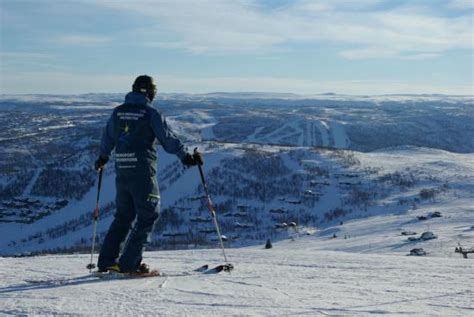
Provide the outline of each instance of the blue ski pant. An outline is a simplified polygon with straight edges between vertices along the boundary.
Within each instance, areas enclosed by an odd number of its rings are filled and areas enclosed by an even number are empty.
[[[116,181],[116,212],[112,223],[106,235],[102,245],[98,260],[98,265],[99,269],[104,269],[118,262],[121,270],[127,272],[136,271],[140,265],[144,248],[150,242],[153,229],[159,217],[160,207],[159,209],[160,198],[158,186],[155,176],[143,176],[123,177],[117,176]]]

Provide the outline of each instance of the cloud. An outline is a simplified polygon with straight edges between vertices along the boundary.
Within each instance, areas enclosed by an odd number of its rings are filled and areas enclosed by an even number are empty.
[[[61,71],[51,71],[37,72],[19,72],[11,73],[7,76],[0,76],[0,93],[11,94],[25,94],[40,93],[63,94],[70,94],[94,92],[125,92],[129,90],[135,75],[90,74],[73,73]]]
[[[149,41],[148,46],[154,43],[178,42],[184,44],[181,48],[194,53],[216,54],[225,53],[242,53],[249,52],[253,53],[273,47],[288,40],[286,36],[281,36],[276,28],[281,29],[285,26],[279,26],[274,17],[269,17],[256,11],[254,7],[243,5],[249,1],[229,1],[207,0],[186,2],[180,1],[152,1],[140,0],[136,2],[114,1],[99,2],[96,4],[143,17],[149,23],[156,21],[154,27],[138,30],[144,37],[148,36]],[[175,44],[170,48],[176,48]],[[170,37],[173,40],[167,41]]]
[[[455,9],[469,9],[473,10],[474,8],[474,1],[470,0],[451,0],[449,1],[448,2],[448,6]]]
[[[80,34],[69,34],[65,35],[61,35],[56,37],[51,40],[54,44],[69,46],[69,45],[78,46],[94,46],[99,45],[106,44],[112,41],[112,38],[108,37],[92,35]]]
[[[362,59],[379,58],[390,58],[397,57],[399,53],[397,50],[391,49],[387,49],[383,47],[363,47],[365,48],[358,49],[346,50],[339,52],[339,56],[347,59],[354,60]]]
[[[145,44],[146,46],[158,48],[171,49],[185,49],[186,47],[186,43],[184,42],[180,42],[174,41],[176,42],[170,41],[157,41],[153,42],[149,42]]]
[[[397,58],[405,60],[424,60],[429,59],[436,58],[441,55],[437,53],[427,52],[412,52],[404,53],[394,49],[387,49],[383,47],[365,47],[365,48],[349,50],[342,51],[338,54],[342,57],[351,60],[369,59],[380,58]]]
[[[0,71],[5,77],[8,72],[17,67],[39,67],[45,69],[56,69],[61,68],[54,64],[57,60],[57,57],[52,54],[40,53],[36,52],[14,51],[5,51],[0,53]]]
[[[0,52],[0,59],[8,59],[21,60],[28,59],[26,60],[37,59],[50,59],[54,58],[54,56],[50,54],[39,53],[35,52],[29,52],[9,51],[3,51],[5,52]]]
[[[345,58],[375,58],[394,57],[405,58],[412,53],[414,57],[424,54],[437,55],[453,49],[472,49],[472,18],[471,14],[457,15],[441,14],[434,4],[424,1],[413,0],[396,5],[387,0],[361,0],[357,1],[341,0],[296,0],[274,10],[264,9],[257,0],[204,0],[200,1],[138,0],[133,2],[119,1],[96,1],[83,0],[89,3],[136,15],[149,22],[156,21],[155,25],[146,31],[149,39],[145,45],[171,49],[180,49],[199,54],[255,54],[263,51],[267,52],[296,43],[318,46],[331,43],[346,47],[338,54]],[[446,11],[450,8],[468,8],[468,1],[454,0],[442,8]]]

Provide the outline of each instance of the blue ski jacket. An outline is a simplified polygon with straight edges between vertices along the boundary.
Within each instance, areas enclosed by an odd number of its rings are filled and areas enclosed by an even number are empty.
[[[151,102],[144,94],[136,92],[131,92],[126,95],[124,104],[115,108],[107,123],[106,127],[102,135],[100,147],[100,156],[108,158],[115,147],[115,167],[117,176],[147,175],[152,176],[156,175],[157,157],[157,145],[161,144],[168,153],[175,154],[182,160],[187,153],[187,149],[177,136],[173,132],[168,125],[166,120],[160,112],[155,108],[153,108]]]

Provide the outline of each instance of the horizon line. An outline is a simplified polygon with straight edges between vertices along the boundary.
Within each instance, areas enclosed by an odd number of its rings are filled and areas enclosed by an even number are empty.
[[[454,94],[432,93],[399,93],[365,94],[351,94],[330,92],[318,93],[305,93],[305,94],[289,92],[280,92],[258,91],[211,91],[209,92],[192,93],[190,92],[162,92],[157,94],[157,98],[161,95],[192,95],[197,96],[201,95],[224,94],[244,94],[279,95],[289,95],[305,97],[316,96],[343,96],[366,97],[389,96],[440,96],[463,97],[474,97],[474,94]],[[45,92],[37,93],[5,93],[1,92],[0,96],[39,96],[43,95],[58,96],[68,96],[91,95],[109,95],[113,94],[116,95],[129,93],[130,91],[126,92],[91,92],[69,93],[43,93]]]

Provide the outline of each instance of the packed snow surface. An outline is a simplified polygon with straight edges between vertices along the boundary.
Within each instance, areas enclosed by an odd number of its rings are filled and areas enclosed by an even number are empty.
[[[89,260],[88,255],[55,255],[30,258],[1,258],[0,289],[2,299],[0,314],[27,315],[37,314],[48,315],[90,314],[99,315],[187,315],[191,316],[210,315],[222,316],[237,315],[262,315],[361,316],[386,314],[416,316],[468,316],[474,312],[473,293],[473,260],[456,257],[446,258],[416,257],[325,251],[319,248],[324,241],[306,236],[273,244],[274,248],[252,247],[227,250],[230,261],[236,266],[232,273],[208,274],[191,272],[204,263],[218,264],[222,258],[219,250],[160,251],[146,253],[145,258],[150,265],[161,269],[167,275],[162,277],[130,280],[108,280],[91,277],[85,268]]]

